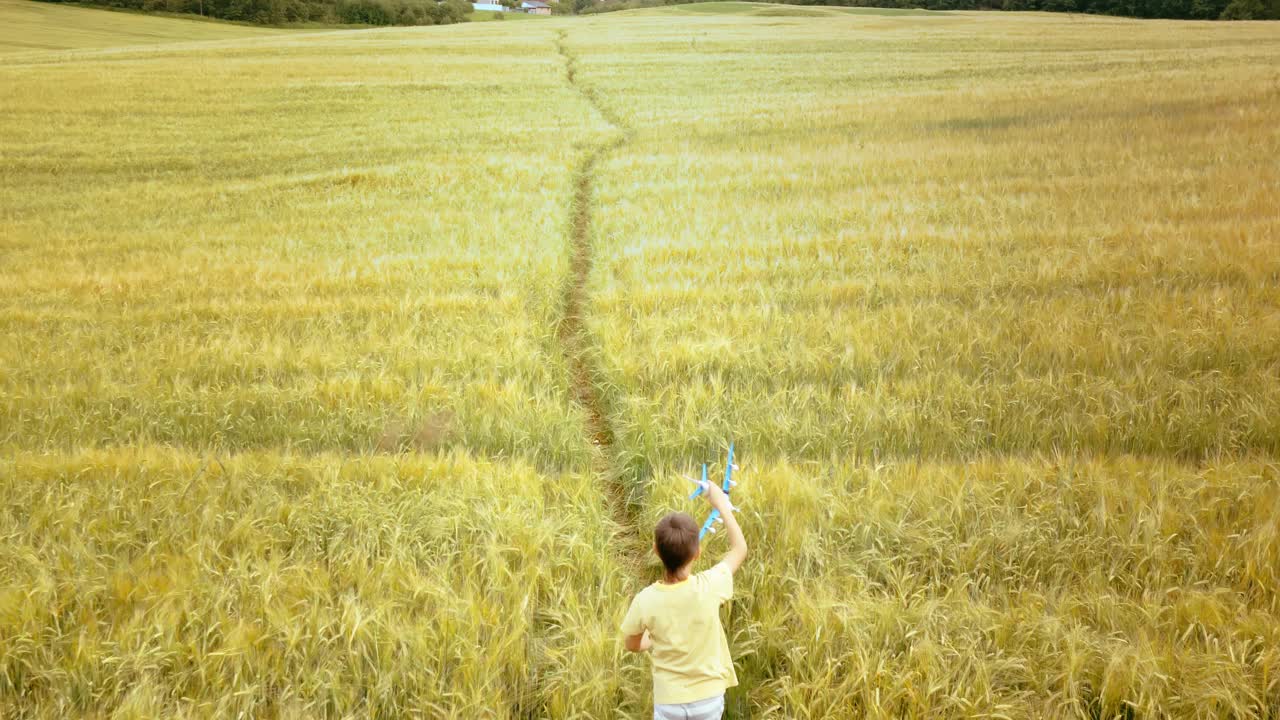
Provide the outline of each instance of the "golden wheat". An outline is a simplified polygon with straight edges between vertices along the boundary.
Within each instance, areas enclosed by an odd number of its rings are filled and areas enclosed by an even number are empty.
[[[1156,22],[1027,14],[921,13],[720,3],[540,22],[232,38],[251,29],[44,6],[0,32],[0,589],[0,715],[7,717],[596,717],[647,713],[647,665],[622,655],[614,628],[630,594],[651,577],[636,563],[650,522],[682,502],[683,474],[738,441],[744,526],[754,549],[726,621],[743,685],[729,694],[731,717],[1276,717],[1280,712],[1280,479],[1279,168],[1280,30],[1271,25]],[[577,216],[590,222],[581,347],[565,348],[562,330]],[[634,518],[618,516],[613,476],[642,501]],[[206,41],[138,46],[143,36]],[[0,19],[32,7],[3,0]]]

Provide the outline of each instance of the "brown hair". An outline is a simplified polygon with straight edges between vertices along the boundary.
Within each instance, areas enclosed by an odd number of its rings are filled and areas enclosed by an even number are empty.
[[[689,562],[696,555],[699,546],[698,527],[694,520],[687,514],[678,512],[666,515],[658,522],[654,534],[656,551],[668,573],[674,573]]]

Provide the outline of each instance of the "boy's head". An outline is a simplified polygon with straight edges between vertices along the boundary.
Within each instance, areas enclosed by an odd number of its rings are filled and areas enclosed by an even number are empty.
[[[699,551],[699,528],[695,521],[687,513],[677,512],[668,514],[659,521],[655,529],[655,549],[668,573],[674,573],[698,557]]]

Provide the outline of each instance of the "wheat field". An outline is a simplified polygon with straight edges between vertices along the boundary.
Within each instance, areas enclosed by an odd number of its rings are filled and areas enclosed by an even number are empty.
[[[635,135],[601,169],[591,318],[602,378],[628,476],[646,488],[654,521],[682,488],[675,476],[730,435],[754,452],[743,489],[761,570],[747,573],[730,621],[745,688],[730,703],[741,717],[1275,717],[1279,714],[1280,418],[1280,165],[1278,32],[1272,27],[975,14],[850,16],[846,10],[729,4],[666,10],[722,13],[680,26],[601,19],[580,46],[583,80]]]
[[[742,684],[728,695],[728,717],[1280,718],[1280,204],[1280,26],[1023,14],[894,12],[725,2],[530,22],[405,29],[260,32],[253,28],[0,0],[0,501],[0,717],[639,717],[649,713],[648,661],[623,654],[615,629],[631,595],[657,575],[645,551],[650,524],[670,509],[694,510],[682,476],[737,442],[749,558],[724,619]]]

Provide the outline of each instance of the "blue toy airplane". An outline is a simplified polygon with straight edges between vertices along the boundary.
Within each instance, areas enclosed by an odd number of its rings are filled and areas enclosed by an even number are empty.
[[[731,492],[731,488],[738,483],[732,479],[732,471],[737,468],[734,462],[734,444],[730,443],[724,477],[721,488],[728,496]],[[699,531],[699,541],[708,532],[715,532],[715,524],[723,522],[720,516],[720,511],[713,508],[710,515]],[[706,490],[708,483],[708,473],[707,466],[704,462],[702,469],[702,477],[700,481],[691,480],[698,486],[689,499],[696,498]],[[735,511],[738,509],[731,505]]]

